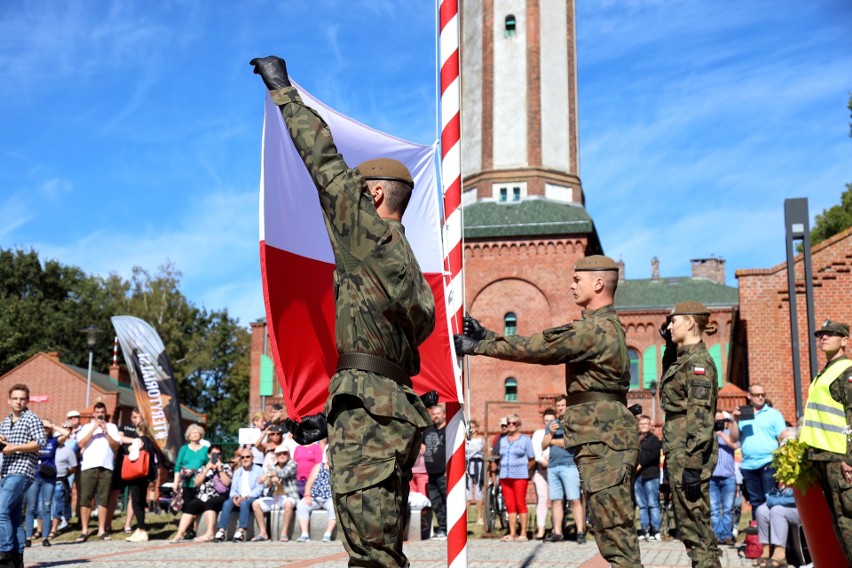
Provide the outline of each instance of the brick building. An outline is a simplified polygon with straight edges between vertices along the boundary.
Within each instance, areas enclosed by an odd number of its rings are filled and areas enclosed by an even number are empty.
[[[733,365],[734,375],[731,380],[740,385],[759,383],[765,386],[769,397],[788,421],[795,422],[795,397],[792,364],[792,346],[786,261],[771,268],[740,270],[736,271],[739,287],[740,310],[735,325],[735,340],[739,348]],[[812,265],[815,319],[817,328],[826,318],[848,323],[852,322],[852,277],[852,228],[812,247]],[[802,254],[795,258],[795,280],[797,300],[798,341],[800,353],[803,391],[802,400],[806,400],[811,377],[809,368],[810,346],[806,311],[804,272]],[[820,367],[824,364],[824,359],[818,355],[818,363]]]
[[[34,355],[0,377],[0,393],[6,393],[14,384],[25,383],[30,389],[29,409],[41,418],[47,418],[61,424],[69,410],[80,411],[83,424],[92,416],[92,407],[99,401],[105,404],[111,421],[120,425],[129,423],[131,410],[138,407],[132,386],[126,370],[117,365],[111,365],[108,376],[93,369],[92,376],[89,408],[85,408],[88,369],[61,362],[59,353],[49,352]],[[191,423],[206,424],[206,415],[198,413],[181,404],[181,420],[183,430]]]

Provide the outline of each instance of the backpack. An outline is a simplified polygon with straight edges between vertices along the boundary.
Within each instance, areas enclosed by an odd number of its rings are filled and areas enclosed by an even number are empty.
[[[745,540],[745,550],[744,554],[747,559],[756,559],[760,557],[762,552],[762,546],[759,540],[756,528],[757,524],[756,521],[751,521],[749,528],[754,530],[747,530]]]

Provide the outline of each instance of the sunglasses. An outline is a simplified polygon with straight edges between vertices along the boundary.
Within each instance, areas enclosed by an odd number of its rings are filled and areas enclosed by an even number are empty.
[[[254,457],[251,455],[245,455],[240,457],[242,458],[240,459],[251,459]]]
[[[514,421],[510,421],[506,424],[511,425],[519,425],[519,423]]]
[[[749,393],[751,396],[756,397],[764,398],[766,397],[766,393]]]

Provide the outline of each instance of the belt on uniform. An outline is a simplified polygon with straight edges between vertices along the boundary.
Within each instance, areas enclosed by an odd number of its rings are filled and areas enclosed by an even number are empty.
[[[372,372],[376,373],[391,379],[403,386],[412,387],[412,382],[409,374],[400,366],[382,357],[370,354],[360,353],[342,353],[339,357],[337,367],[338,371],[345,369],[355,369]]]
[[[687,415],[687,411],[679,411],[675,412],[669,411],[665,411],[665,420],[668,421],[679,418],[686,417]]]
[[[626,405],[627,399],[626,394],[622,394],[599,392],[579,392],[577,393],[569,393],[568,395],[567,406],[569,407],[591,402],[608,401],[620,402]]]

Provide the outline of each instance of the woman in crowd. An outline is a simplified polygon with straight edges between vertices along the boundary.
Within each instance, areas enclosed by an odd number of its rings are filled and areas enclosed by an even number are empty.
[[[310,515],[314,510],[325,509],[328,513],[328,524],[322,540],[329,543],[336,524],[335,510],[334,510],[328,465],[323,461],[315,465],[308,478],[305,488],[305,495],[299,502],[297,506],[297,518],[300,528],[301,534],[297,542],[310,542],[309,527]]]
[[[660,383],[661,405],[666,417],[663,433],[663,447],[673,495],[673,503],[682,541],[689,552],[693,568],[715,568],[719,565],[717,540],[711,525],[709,482],[717,461],[717,445],[714,427],[717,392],[717,370],[702,338],[704,333],[711,335],[716,332],[716,325],[709,322],[710,311],[699,302],[687,301],[675,305],[661,331],[667,342],[664,358],[664,373]]]
[[[224,503],[229,497],[229,492],[233,474],[231,466],[223,460],[223,452],[220,446],[213,444],[208,449],[208,461],[195,475],[193,481],[197,489],[195,498],[185,503],[183,513],[180,519],[177,534],[170,542],[175,543],[185,542],[187,532],[196,518],[203,515],[205,522],[206,530],[204,534],[196,537],[194,542],[211,542],[215,534],[217,516],[220,512]]]
[[[254,449],[262,453],[264,456],[262,466],[266,471],[276,465],[276,459],[274,455],[274,450],[283,443],[284,436],[283,429],[278,425],[271,424],[265,429],[255,443]]]
[[[754,565],[763,568],[786,568],[788,564],[786,558],[786,549],[789,531],[792,526],[796,531],[801,524],[800,516],[797,510],[792,488],[782,486],[767,495],[766,501],[755,510],[759,540],[762,546],[761,556],[754,561]],[[779,441],[782,446],[788,439],[796,439],[796,429],[788,428],[781,432],[779,436]]]
[[[475,505],[477,513],[477,518],[476,523],[481,525],[484,524],[482,495],[484,483],[484,438],[479,430],[479,423],[474,419],[470,419],[470,438],[467,442],[466,447],[466,455],[468,466],[469,500],[471,505]]]
[[[201,444],[204,434],[204,428],[197,424],[190,424],[185,433],[185,439],[187,443],[180,447],[175,464],[173,486],[175,492],[181,492],[183,496],[183,503],[182,512],[186,512],[185,505],[196,497],[195,474],[208,463],[208,448]],[[185,470],[183,476],[181,470]]]
[[[295,507],[300,498],[296,480],[296,463],[290,459],[290,450],[286,445],[282,444],[274,449],[276,464],[270,468],[260,477],[259,482],[265,485],[264,496],[257,499],[251,504],[260,532],[251,541],[262,541],[269,540],[269,535],[267,534],[264,513],[276,510],[272,513],[280,514],[283,510],[283,519],[279,536],[279,541],[285,542],[289,540],[288,531]]]
[[[45,418],[42,422],[45,430],[47,441],[44,447],[39,450],[39,459],[35,477],[26,494],[26,514],[25,518],[26,540],[26,547],[31,546],[31,540],[34,530],[34,520],[38,516],[38,525],[42,533],[42,546],[50,546],[49,535],[51,527],[51,513],[52,499],[57,480],[56,455],[57,448],[60,442],[65,440],[69,434],[68,430],[54,424]]]
[[[123,459],[133,461],[140,459],[140,451],[148,452],[148,470],[145,475],[134,479],[124,481],[129,491],[130,501],[136,522],[136,531],[130,536],[125,539],[129,542],[148,542],[147,526],[145,518],[145,512],[148,487],[151,482],[157,480],[158,472],[158,466],[156,458],[156,447],[153,435],[146,420],[140,416],[135,422],[135,430],[136,438],[133,438]]]
[[[520,418],[515,414],[510,414],[507,418],[507,435],[501,439],[499,444],[500,464],[499,478],[508,516],[509,534],[503,537],[503,542],[516,541],[526,541],[528,519],[527,514],[526,496],[528,483],[533,474],[535,462],[535,455],[531,439],[519,431],[521,424]],[[515,534],[518,516],[520,514],[520,534]]]
[[[300,496],[305,495],[305,487],[308,479],[315,466],[323,461],[323,455],[326,441],[322,440],[305,446],[297,445],[292,457],[296,461],[297,467],[296,477]]]

